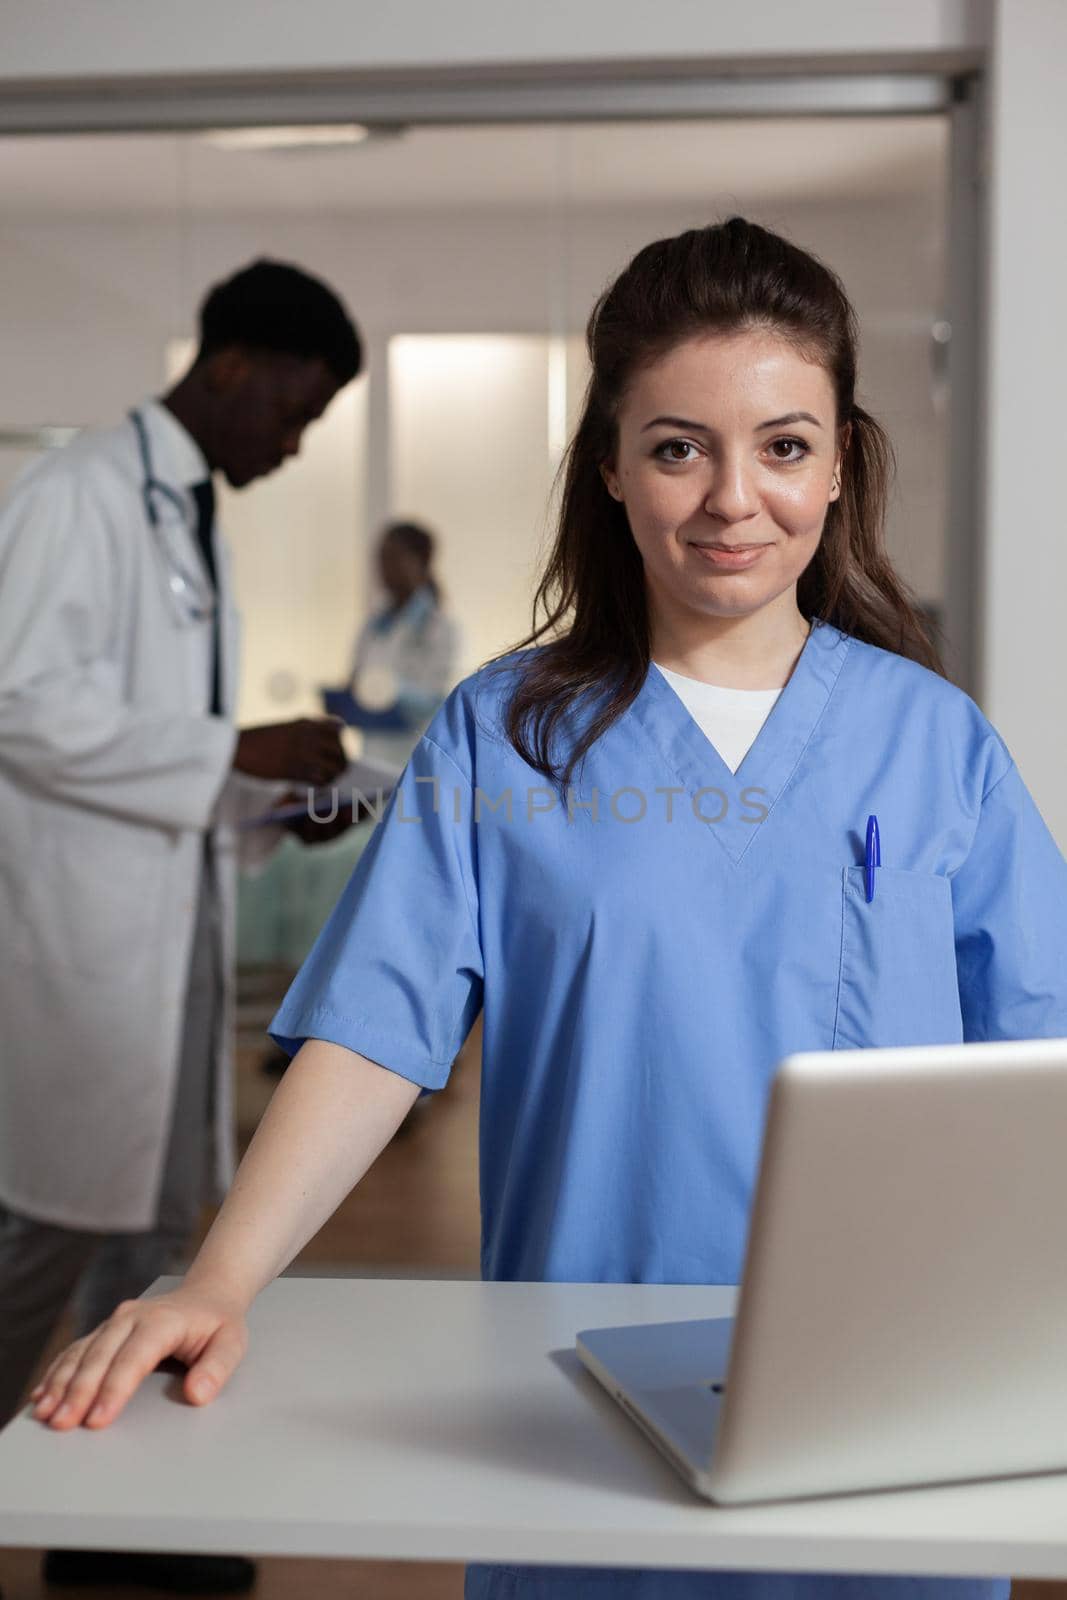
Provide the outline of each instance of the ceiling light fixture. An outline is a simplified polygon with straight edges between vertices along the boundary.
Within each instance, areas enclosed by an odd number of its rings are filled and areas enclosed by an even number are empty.
[[[219,149],[234,151],[272,151],[339,148],[364,143],[373,136],[373,130],[364,124],[340,124],[248,127],[208,130],[202,136],[204,141]]]

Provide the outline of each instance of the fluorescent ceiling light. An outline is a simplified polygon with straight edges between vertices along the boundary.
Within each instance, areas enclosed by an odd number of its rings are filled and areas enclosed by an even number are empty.
[[[204,140],[217,148],[240,151],[290,150],[312,148],[330,148],[355,145],[366,141],[371,135],[371,130],[363,124],[325,124],[319,125],[249,127],[211,130],[203,134]]]

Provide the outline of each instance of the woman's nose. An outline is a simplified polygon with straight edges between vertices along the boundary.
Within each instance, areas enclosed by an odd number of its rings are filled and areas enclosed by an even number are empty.
[[[722,463],[713,465],[711,478],[704,501],[704,510],[708,515],[727,522],[741,521],[758,511],[758,500],[752,480],[743,463]]]

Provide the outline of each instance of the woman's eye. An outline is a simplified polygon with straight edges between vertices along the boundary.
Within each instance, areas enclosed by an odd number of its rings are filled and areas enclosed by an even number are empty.
[[[809,446],[802,439],[791,437],[784,437],[773,440],[768,447],[774,460],[782,462],[800,461],[810,453]]]
[[[655,453],[659,458],[667,461],[684,463],[693,460],[696,447],[692,442],[681,438],[665,440],[657,449]]]

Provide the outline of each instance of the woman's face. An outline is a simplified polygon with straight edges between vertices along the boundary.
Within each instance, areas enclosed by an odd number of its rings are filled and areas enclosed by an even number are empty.
[[[387,535],[381,541],[378,554],[380,575],[383,586],[393,600],[402,601],[410,597],[426,579],[426,569],[419,556],[410,550],[401,539]]]
[[[829,503],[839,495],[841,457],[837,439],[835,394],[829,375],[774,332],[753,330],[724,335],[701,335],[682,342],[635,375],[619,409],[617,457],[602,468],[608,491],[625,505],[631,530],[643,561],[653,621],[681,621],[694,615],[739,620],[779,601],[795,609],[795,585],[817,549]]]

